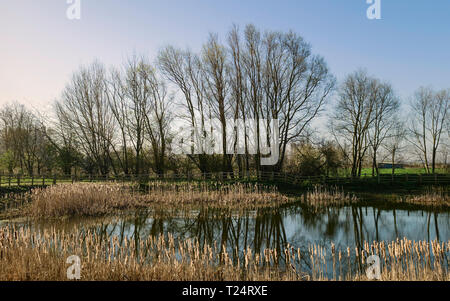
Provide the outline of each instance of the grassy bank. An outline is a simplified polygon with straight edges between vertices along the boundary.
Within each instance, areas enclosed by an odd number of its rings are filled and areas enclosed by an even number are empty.
[[[133,238],[106,237],[92,232],[75,231],[67,233],[51,230],[36,232],[23,228],[19,230],[4,226],[0,231],[0,281],[31,280],[50,280],[62,281],[67,280],[67,268],[71,265],[65,263],[68,256],[75,255],[81,259],[81,280],[160,281],[265,281],[330,280],[368,280],[365,271],[367,259],[372,254],[380,255],[382,280],[430,280],[449,281],[448,254],[450,250],[450,243],[426,242],[419,242],[404,240],[386,243],[382,242],[366,243],[359,249],[337,249],[331,244],[331,252],[326,252],[325,248],[317,245],[310,245],[306,254],[289,246],[284,250],[265,249],[261,254],[255,254],[248,248],[238,252],[238,258],[219,245],[200,245],[195,239],[175,242],[171,235],[167,237],[153,237],[137,241]],[[304,271],[305,266],[311,267]]]

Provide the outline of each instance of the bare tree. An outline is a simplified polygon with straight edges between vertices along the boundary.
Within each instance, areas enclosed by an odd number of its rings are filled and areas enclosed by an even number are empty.
[[[118,129],[120,133],[118,136],[118,141],[111,141],[111,147],[119,165],[126,176],[130,173],[131,165],[131,160],[128,147],[130,138],[128,130],[130,129],[129,122],[129,108],[128,99],[126,96],[126,90],[124,80],[119,70],[115,69],[111,71],[111,73],[106,84],[107,89],[105,94],[108,100],[108,104],[114,117]]]
[[[235,125],[238,119],[241,119],[245,126],[247,114],[245,113],[247,88],[243,67],[242,44],[238,27],[235,24],[228,35],[228,43],[230,54],[230,60],[229,83],[231,90],[230,102],[233,112],[233,116]],[[250,169],[247,127],[243,126],[240,130],[244,132],[239,132],[238,126],[234,130],[234,141],[233,148],[236,153],[240,153],[236,156],[239,172],[239,176],[242,177],[244,169],[248,175]],[[242,145],[237,143],[243,139],[244,139],[243,147],[244,154],[242,157]],[[241,160],[243,156],[245,160]]]
[[[335,81],[322,58],[311,54],[310,46],[299,36],[292,32],[285,33],[268,32],[263,35],[252,25],[247,25],[243,34],[242,44],[238,28],[235,26],[228,35],[228,49],[218,42],[218,35],[211,35],[203,50],[201,60],[189,51],[181,51],[167,46],[159,55],[159,64],[166,77],[177,86],[184,96],[188,114],[192,125],[196,125],[195,116],[197,112],[201,117],[199,124],[200,132],[207,132],[203,125],[205,116],[219,118],[222,129],[222,171],[232,171],[232,160],[234,156],[227,154],[227,145],[230,141],[227,136],[227,120],[232,118],[236,121],[240,117],[245,121],[251,119],[255,121],[254,126],[245,127],[243,135],[245,139],[245,162],[248,170],[250,164],[249,154],[254,153],[254,165],[259,175],[261,159],[266,154],[265,150],[274,146],[275,141],[279,141],[277,152],[281,155],[272,170],[281,170],[288,144],[300,138],[315,117],[319,115],[329,94],[333,91]],[[278,120],[280,125],[280,133],[273,132],[271,120]],[[199,156],[197,165],[202,169],[202,161],[207,162],[207,158]],[[237,155],[239,169],[242,170],[242,163]],[[235,139],[238,135],[236,127],[233,134]],[[252,133],[255,141],[247,139]],[[237,138],[233,147],[237,149]]]
[[[47,159],[48,165],[52,165],[50,161],[54,161],[49,156],[49,144],[44,131],[38,118],[32,111],[17,103],[4,105],[0,111],[0,148],[3,152],[2,161],[7,168],[9,173],[13,173],[15,168],[19,167],[21,173],[25,172],[32,176],[36,170],[39,174],[45,158]]]
[[[148,79],[149,79],[147,88],[150,95],[150,104],[145,115],[146,135],[146,139],[150,142],[151,152],[153,155],[153,170],[159,175],[165,174],[167,163],[166,165],[168,147],[173,137],[172,136],[170,124],[173,119],[173,115],[171,112],[172,96],[168,94],[167,86],[157,75],[155,71],[148,73]]]
[[[69,175],[72,173],[72,169],[75,168],[75,174],[76,172],[81,159],[81,155],[77,147],[76,137],[72,129],[67,127],[64,123],[59,122],[58,118],[53,118],[56,116],[49,116],[40,111],[39,116],[40,126],[49,144],[48,148],[54,150],[56,153],[55,166],[59,167],[65,175]],[[48,159],[43,159],[42,166],[46,166],[48,171],[52,162],[48,162]],[[46,153],[42,157],[48,156],[48,151],[43,151]]]
[[[385,143],[383,143],[383,147],[388,153],[390,155],[392,167],[392,175],[395,175],[396,164],[398,160],[399,155],[405,148],[404,142],[407,134],[407,131],[404,122],[398,120],[393,123],[389,130],[389,134],[387,135]]]
[[[135,153],[135,167],[134,172],[137,176],[141,173],[142,161],[146,127],[147,115],[150,110],[152,100],[152,96],[150,87],[154,78],[154,69],[145,58],[138,58],[135,56],[128,60],[125,70],[124,83],[124,95],[129,100],[125,103],[128,104],[128,114],[126,114],[127,121],[126,123],[128,135]]]
[[[205,91],[214,115],[219,120],[221,127],[221,139],[220,143],[222,146],[222,171],[227,172],[233,172],[232,163],[233,155],[228,154],[227,122],[227,118],[229,114],[228,91],[227,69],[230,69],[227,65],[228,61],[227,54],[228,54],[224,46],[219,43],[217,35],[211,34],[207,43],[203,46],[202,61],[203,70],[205,74],[204,78],[206,89]]]
[[[351,146],[351,176],[356,177],[361,176],[363,159],[369,147],[368,138],[368,132],[374,121],[375,117],[374,111],[378,81],[368,76],[365,71],[360,70],[348,76],[342,85],[339,99],[334,112],[331,117],[331,129],[338,143],[348,142]]]
[[[411,103],[412,115],[410,128],[411,142],[414,146],[418,156],[422,162],[424,167],[428,173],[435,173],[437,155],[443,133],[448,125],[448,119],[450,103],[450,90],[444,90],[435,92],[430,88],[425,88],[421,87],[415,94]],[[430,162],[430,151],[431,153],[431,165]]]
[[[377,156],[381,146],[390,133],[392,128],[396,125],[396,119],[400,106],[398,100],[394,94],[392,86],[387,83],[380,83],[376,85],[374,95],[374,106],[373,113],[374,115],[373,124],[368,132],[369,143],[371,148],[372,158],[372,176],[379,174]]]
[[[199,129],[196,138],[205,141],[207,133],[205,121],[207,114],[205,91],[205,83],[202,63],[199,57],[190,51],[185,51],[177,49],[171,46],[169,46],[160,51],[158,58],[158,65],[163,75],[180,90],[184,98],[184,103],[182,107],[186,108],[187,114],[180,113],[178,116],[188,121],[189,125],[194,129]],[[205,144],[196,142],[196,147],[200,148],[200,154],[190,154],[188,156],[200,170],[203,174],[211,171],[210,165],[211,163],[203,148]]]
[[[262,109],[263,89],[262,91],[263,55],[261,33],[257,30],[255,26],[250,24],[246,26],[244,33],[244,50],[242,56],[242,64],[244,71],[246,84],[248,91],[246,95],[247,96],[242,114],[247,115],[249,119],[258,120],[262,119]],[[256,150],[256,154],[254,158],[255,169],[259,178],[261,149],[261,134],[260,123],[256,122],[254,137],[256,138],[256,141],[249,141]]]
[[[259,165],[261,154],[261,142],[265,141],[269,147],[272,142],[274,133],[272,133],[269,124],[269,120],[278,120],[280,125],[279,142],[279,149],[280,159],[273,169],[280,171],[283,165],[288,144],[299,139],[311,123],[321,112],[327,98],[333,90],[335,85],[335,79],[330,73],[322,57],[311,55],[311,48],[302,38],[293,32],[284,33],[274,32],[266,32],[263,37],[253,25],[248,25],[245,31],[245,53],[242,58],[248,87],[248,104],[253,118],[257,120],[264,119],[268,122],[265,126],[266,137],[261,136],[262,132],[257,122],[256,135],[257,156],[255,164]]]
[[[70,131],[75,137],[76,141],[86,157],[86,162],[85,169],[92,174],[96,169],[102,174],[107,174],[111,166],[111,161],[110,146],[115,134],[114,122],[105,92],[105,69],[100,63],[96,62],[88,67],[83,67],[73,75],[71,82],[67,85],[63,93],[61,100],[57,101],[55,107],[58,120],[66,131]]]

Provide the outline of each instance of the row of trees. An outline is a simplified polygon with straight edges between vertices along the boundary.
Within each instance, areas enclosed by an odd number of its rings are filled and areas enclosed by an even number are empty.
[[[441,165],[447,165],[450,136],[450,90],[435,91],[430,88],[419,88],[413,97],[409,105],[410,112],[406,115],[407,120],[403,119],[400,113],[400,102],[393,89],[391,84],[369,76],[363,71],[357,71],[347,77],[340,88],[338,99],[335,109],[330,119],[330,130],[346,161],[351,170],[351,176],[360,177],[364,163],[369,159],[372,170],[372,176],[379,173],[378,166],[379,156],[383,155],[383,160],[389,159],[393,167],[393,173],[399,156],[403,153],[413,152],[428,173],[435,173],[438,162],[438,151],[441,151]]]
[[[54,165],[57,160],[57,154],[47,139],[45,131],[41,126],[39,119],[30,111],[26,109],[23,105],[14,104],[12,105],[4,105],[0,110],[0,163],[3,170],[11,174],[18,169],[23,173],[25,172],[31,174],[36,171],[39,173],[44,170],[50,170],[54,168]]]
[[[391,85],[358,71],[348,76],[339,87],[322,57],[312,54],[310,45],[294,32],[261,32],[252,25],[248,25],[242,33],[236,26],[229,32],[225,43],[221,43],[217,35],[211,34],[199,52],[167,46],[160,51],[154,64],[145,57],[132,56],[121,67],[108,69],[98,61],[75,72],[54,107],[54,112],[46,116],[41,112],[31,112],[19,104],[5,105],[0,111],[0,138],[1,164],[7,172],[46,173],[57,170],[66,174],[79,171],[92,174],[103,174],[184,173],[195,170],[205,173],[221,171],[234,176],[251,172],[290,170],[305,173],[320,171],[327,174],[334,173],[341,167],[349,167],[352,176],[360,176],[369,159],[373,174],[378,173],[378,162],[389,155],[394,164],[407,144],[412,147],[428,172],[435,172],[440,152],[446,164],[449,135],[449,91],[434,91],[428,88],[419,89],[411,103],[410,125],[400,119],[400,102]],[[176,155],[173,148],[180,135],[179,120],[198,130],[199,139],[205,140],[215,137],[213,131],[218,131],[206,121],[219,120],[219,138],[210,142],[220,146],[218,155],[206,152]],[[325,140],[312,132],[312,123],[325,109],[332,94],[338,97],[329,119],[330,134]],[[267,156],[265,146],[273,147],[278,139],[279,161],[273,166],[261,166],[261,160]],[[249,120],[265,120],[254,123],[254,127],[239,128],[237,124]],[[273,131],[270,120],[278,120],[279,132]]]
[[[335,81],[322,58],[311,53],[311,48],[301,37],[294,33],[267,32],[262,35],[254,26],[248,25],[242,36],[236,26],[228,33],[227,44],[221,44],[216,35],[211,35],[200,53],[168,47],[161,51],[158,58],[158,65],[164,77],[172,83],[182,96],[182,101],[187,112],[184,116],[193,128],[199,128],[205,139],[209,130],[205,119],[215,118],[220,121],[222,142],[221,166],[217,166],[217,158],[206,155],[189,155],[191,160],[200,171],[205,172],[221,170],[227,172],[233,171],[235,162],[240,174],[253,168],[258,172],[261,170],[262,145],[270,145],[274,134],[270,126],[270,120],[278,120],[280,126],[278,151],[280,158],[272,170],[280,171],[285,161],[288,145],[302,136],[314,118],[318,116],[335,85]],[[233,127],[238,119],[244,122],[248,119],[257,120],[267,120],[265,124],[256,123],[254,136],[256,141],[248,141],[250,129],[245,128],[242,134],[233,128],[232,138],[227,135],[229,127]],[[236,138],[240,133],[243,137],[244,155],[230,155],[225,148],[234,140],[234,151],[238,146]],[[256,147],[256,154],[252,155],[249,149],[253,142]]]

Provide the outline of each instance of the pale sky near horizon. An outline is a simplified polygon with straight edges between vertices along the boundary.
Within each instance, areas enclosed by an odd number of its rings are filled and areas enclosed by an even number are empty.
[[[69,5],[66,0],[0,0],[0,106],[8,102],[15,101],[43,110],[58,97],[73,72],[82,64],[88,64],[97,59],[107,65],[120,65],[126,57],[134,53],[146,54],[153,59],[159,48],[168,44],[199,49],[210,32],[218,33],[224,42],[227,32],[234,22],[242,28],[248,23],[252,23],[262,30],[294,30],[305,38],[312,46],[314,53],[322,55],[339,81],[358,68],[366,68],[369,74],[391,82],[399,95],[405,100],[419,87],[430,85],[437,89],[450,88],[450,0],[382,0],[382,20],[370,20],[366,18],[367,0],[271,0],[229,0],[225,1],[205,0],[121,0],[81,0],[81,20],[68,20],[65,13]]]

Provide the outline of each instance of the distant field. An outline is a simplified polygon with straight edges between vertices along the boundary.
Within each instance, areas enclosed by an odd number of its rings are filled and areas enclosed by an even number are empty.
[[[409,174],[426,174],[426,169],[422,168],[406,168],[402,169],[395,169],[395,173],[396,175]],[[362,171],[362,175],[365,176],[371,176],[372,174],[372,169],[370,168],[363,168]],[[379,169],[380,173],[383,174],[392,174],[392,169]],[[436,172],[444,174],[447,173],[445,169],[441,168],[440,169],[436,169]],[[343,176],[346,174],[346,170],[341,170],[339,175]]]

